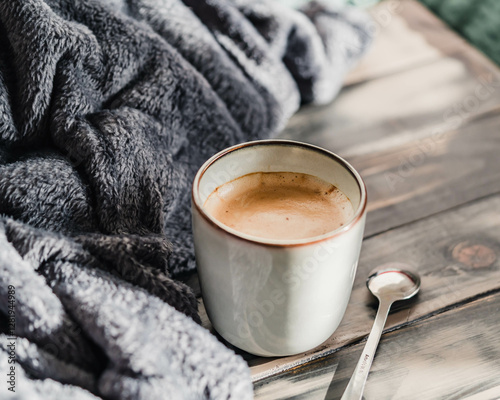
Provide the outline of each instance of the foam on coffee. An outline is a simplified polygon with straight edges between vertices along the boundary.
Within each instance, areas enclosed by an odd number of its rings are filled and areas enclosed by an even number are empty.
[[[347,223],[355,213],[353,207],[347,196],[333,185],[321,179],[308,174],[288,172],[258,172],[243,176],[220,186],[208,197],[204,205],[205,210],[223,224],[243,233],[262,238],[288,240],[308,238],[324,234],[333,231]]]

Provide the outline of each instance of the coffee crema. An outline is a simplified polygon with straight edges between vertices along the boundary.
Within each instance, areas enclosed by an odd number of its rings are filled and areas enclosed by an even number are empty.
[[[335,230],[347,223],[354,214],[353,206],[345,194],[333,185],[317,177],[308,174],[289,172],[258,172],[245,175],[222,185],[212,192],[205,202],[204,207],[208,213],[225,225],[245,234],[267,239],[286,240],[302,239],[318,236]]]

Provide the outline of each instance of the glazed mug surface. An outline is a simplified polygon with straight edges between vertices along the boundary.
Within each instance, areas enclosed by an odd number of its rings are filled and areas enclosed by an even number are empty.
[[[195,176],[192,192],[192,220],[196,259],[202,294],[207,313],[214,328],[228,342],[252,354],[263,356],[283,356],[301,353],[316,347],[329,338],[339,325],[347,307],[357,267],[364,229],[366,212],[366,188],[359,174],[343,159],[331,152],[309,144],[285,140],[262,140],[237,145],[222,151],[211,158],[203,165]],[[235,230],[221,223],[208,213],[203,206],[207,198],[217,187],[247,174],[258,172],[281,172],[285,171],[313,175],[336,186],[350,199],[354,209],[354,216],[341,228],[323,235],[304,239],[288,240],[258,238]]]

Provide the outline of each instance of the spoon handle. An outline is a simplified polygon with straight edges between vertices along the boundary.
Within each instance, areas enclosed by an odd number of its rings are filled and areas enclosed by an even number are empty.
[[[372,328],[362,353],[355,370],[343,395],[341,400],[360,400],[362,397],[363,391],[376,350],[381,337],[392,302],[385,300],[380,301],[376,317]]]

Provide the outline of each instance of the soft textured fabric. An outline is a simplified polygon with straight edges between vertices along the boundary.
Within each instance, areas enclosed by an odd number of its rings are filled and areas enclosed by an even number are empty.
[[[195,172],[208,157],[227,146],[251,139],[267,137],[280,130],[301,103],[327,103],[338,93],[345,72],[361,57],[369,42],[365,15],[355,10],[333,10],[312,2],[299,13],[268,1],[232,0],[0,0],[0,332],[0,371],[9,369],[10,337],[15,334],[17,392],[2,391],[2,398],[29,399],[247,399],[253,397],[247,364],[198,324],[197,301],[189,288],[171,278],[177,274],[191,272],[195,267],[190,226],[190,185]],[[9,288],[15,287],[15,303],[9,303]]]

